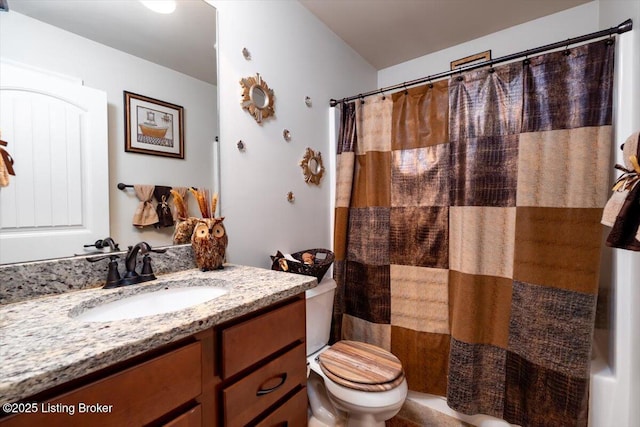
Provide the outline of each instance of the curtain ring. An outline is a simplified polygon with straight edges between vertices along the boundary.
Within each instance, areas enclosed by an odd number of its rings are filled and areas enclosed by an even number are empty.
[[[523,63],[525,65],[529,65],[530,63],[530,58],[529,60],[528,55],[526,55],[524,60]]]
[[[571,52],[569,50],[569,44],[567,44],[563,53],[565,56],[569,56]]]
[[[458,81],[463,81],[464,79],[462,75],[462,71],[460,71],[458,77],[455,79]]]
[[[431,78],[429,75],[428,82],[429,82],[428,87],[430,89],[432,89],[434,86],[432,82]]]
[[[364,104],[365,104],[364,96],[361,94],[359,94],[359,98],[360,98],[361,105]]]
[[[380,92],[382,95],[382,100],[385,100],[386,98],[386,96],[383,90],[381,89],[380,88]]]
[[[606,41],[605,44],[606,46],[610,46],[614,44],[613,33],[610,29],[609,32],[609,37]]]
[[[408,83],[404,82],[403,84],[404,90],[404,94],[407,95],[408,95],[408,90],[406,84]]]

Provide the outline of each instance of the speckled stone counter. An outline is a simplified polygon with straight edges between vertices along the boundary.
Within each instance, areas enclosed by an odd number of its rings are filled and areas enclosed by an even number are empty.
[[[160,276],[156,281],[109,290],[91,289],[71,292],[0,306],[0,358],[2,365],[0,372],[0,403],[13,402],[161,346],[207,329],[213,326],[295,295],[315,286],[317,282],[314,277],[279,272],[246,266],[227,265],[222,270],[203,272],[194,269]],[[91,307],[129,296],[166,287],[211,286],[225,287],[229,292],[213,300],[179,311],[127,320],[103,322],[87,322],[73,318]]]
[[[120,273],[124,274],[124,262],[126,251],[118,252],[88,255],[40,261],[0,265],[0,305],[18,302],[42,296],[59,294],[104,286],[107,276],[108,260],[103,260],[92,264],[86,259],[103,255],[119,255]],[[153,249],[167,249],[166,253],[154,253],[152,259],[153,271],[157,275],[186,270],[195,267],[191,245],[187,244]],[[142,257],[139,255],[136,270],[141,271]]]

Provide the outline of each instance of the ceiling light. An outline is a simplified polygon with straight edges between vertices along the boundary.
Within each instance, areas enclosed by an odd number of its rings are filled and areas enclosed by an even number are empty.
[[[169,14],[174,12],[176,8],[176,0],[140,0],[142,4],[151,10],[157,13],[164,14]]]

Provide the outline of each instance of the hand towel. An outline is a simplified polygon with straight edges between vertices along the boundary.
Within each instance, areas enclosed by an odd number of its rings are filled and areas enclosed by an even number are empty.
[[[173,226],[174,222],[173,216],[169,206],[168,201],[170,197],[170,192],[172,188],[167,186],[160,186],[156,185],[154,191],[154,196],[158,202],[156,207],[156,211],[158,218],[158,222],[154,225],[156,228],[167,227]]]
[[[606,240],[608,246],[636,251],[640,251],[640,184],[640,168],[637,163],[640,158],[640,132],[636,132],[627,138],[622,148],[624,157],[625,167],[617,165],[619,169],[625,170],[624,174],[617,180],[613,194],[605,206],[601,223],[613,227]]]
[[[137,207],[133,217],[133,225],[135,226],[142,227],[154,224],[158,222],[158,216],[151,202],[153,196],[154,186],[152,185],[145,185],[135,184],[134,188],[136,195],[140,201],[139,205]]]
[[[13,167],[14,162],[12,158],[6,150],[0,147],[0,187],[5,187],[9,185],[9,175],[15,176],[15,173]],[[0,140],[0,146],[7,146],[7,142]]]

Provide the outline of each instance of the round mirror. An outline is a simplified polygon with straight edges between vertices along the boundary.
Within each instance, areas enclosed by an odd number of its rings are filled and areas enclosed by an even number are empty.
[[[308,166],[310,173],[315,175],[316,174],[319,172],[319,167],[317,159],[315,157],[310,159],[309,158]]]
[[[322,160],[322,157],[320,152],[315,153],[312,149],[308,148],[307,147],[305,155],[301,161],[300,165],[303,171],[305,182],[312,184],[319,185],[321,180],[324,173],[324,168]]]
[[[251,87],[250,94],[250,98],[253,102],[256,108],[262,109],[266,107],[268,102],[268,96],[260,86],[255,85]]]
[[[257,123],[261,123],[263,119],[274,115],[274,93],[258,73],[256,76],[241,79],[240,84],[243,89],[242,100],[241,104],[243,109],[246,109],[253,116]]]

